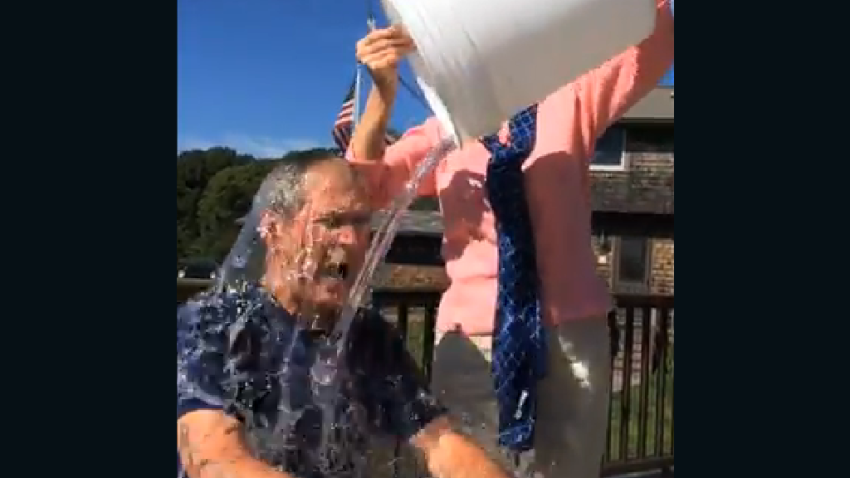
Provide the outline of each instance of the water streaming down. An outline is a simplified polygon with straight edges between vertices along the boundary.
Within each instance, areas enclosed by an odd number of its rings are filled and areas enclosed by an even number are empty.
[[[269,179],[262,184],[240,233],[223,265],[219,280],[212,290],[190,300],[178,310],[178,338],[177,375],[178,402],[195,399],[222,408],[240,417],[247,431],[248,443],[254,454],[267,463],[285,463],[287,471],[299,477],[346,478],[364,476],[366,458],[354,444],[366,442],[362,428],[356,425],[366,413],[352,395],[353,368],[349,362],[361,359],[360,355],[349,353],[353,342],[364,343],[369,334],[355,333],[355,319],[369,292],[369,284],[397,232],[402,215],[413,200],[420,183],[456,145],[447,138],[431,151],[403,190],[392,202],[370,245],[364,264],[355,279],[347,300],[331,334],[316,340],[311,334],[312,317],[298,317],[293,326],[281,326],[294,321],[260,285],[266,273],[267,246],[261,234],[263,215],[272,205],[274,192]],[[307,272],[298,269],[291,274],[310,276]],[[321,424],[305,428],[304,421]],[[312,256],[307,243],[303,255]],[[305,340],[316,345],[305,347]],[[305,441],[312,441],[306,452]],[[266,413],[270,406],[274,413]]]
[[[369,285],[380,263],[387,253],[398,230],[402,216],[414,199],[423,179],[428,176],[445,156],[458,146],[453,139],[445,138],[435,146],[418,166],[412,176],[398,196],[394,198],[384,217],[382,222],[375,232],[363,266],[357,276],[341,315],[329,340],[329,344],[334,346],[337,356],[341,354],[346,335],[357,310],[361,307],[369,289]]]
[[[397,232],[402,216],[414,199],[423,179],[428,176],[445,156],[458,146],[453,139],[445,138],[432,149],[423,161],[419,164],[411,178],[402,190],[392,201],[380,225],[375,232],[363,265],[357,276],[332,334],[319,352],[320,362],[313,368],[314,380],[324,386],[336,391],[339,387],[339,376],[340,364],[344,362],[344,353],[351,324],[369,291],[371,281],[378,267],[388,251]],[[323,428],[323,446],[325,446],[334,430],[334,424],[326,418]]]

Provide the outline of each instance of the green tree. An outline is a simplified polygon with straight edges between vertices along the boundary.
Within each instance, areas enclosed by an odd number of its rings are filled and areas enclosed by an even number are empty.
[[[177,160],[177,261],[191,257],[201,257],[221,261],[229,250],[239,231],[236,221],[249,211],[253,197],[265,177],[280,160],[258,160],[248,155],[242,155],[229,148],[218,147],[205,150],[187,151],[179,154]],[[411,208],[418,210],[438,210],[438,205],[436,197],[418,198]],[[337,153],[332,149],[318,148],[310,150],[292,151],[283,157],[313,156],[324,153]]]
[[[198,235],[191,248],[193,255],[208,257],[221,261],[229,250],[239,231],[236,220],[249,212],[253,198],[261,183],[275,163],[271,161],[256,161],[246,164],[225,168],[211,178],[197,204],[197,219]]]
[[[194,227],[188,247],[183,250],[184,256],[206,257],[220,261],[226,256],[240,229],[235,221],[249,212],[253,198],[263,180],[280,160],[256,160],[250,159],[221,169],[208,180],[196,201],[194,211]],[[284,158],[307,156],[332,152],[328,149],[318,148],[317,149],[294,151],[287,153]]]
[[[229,167],[253,162],[253,156],[240,154],[229,148],[217,147],[204,150],[192,150],[179,153],[177,157],[176,173],[177,185],[177,259],[188,257],[191,253],[192,246],[199,234],[197,222],[197,206],[201,196],[209,181],[220,171]]]

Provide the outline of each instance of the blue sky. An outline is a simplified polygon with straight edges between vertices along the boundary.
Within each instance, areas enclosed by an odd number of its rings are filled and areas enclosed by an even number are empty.
[[[366,31],[366,0],[178,0],[178,82],[178,150],[224,145],[261,157],[280,156],[289,150],[332,145],[330,129],[355,72],[354,44]],[[428,110],[403,89],[398,98],[391,123],[396,129],[403,130],[420,122],[428,115]],[[411,85],[415,81],[406,64],[402,66],[402,75]],[[380,25],[386,24],[379,10],[377,0],[372,0]]]
[[[332,144],[330,129],[355,72],[354,43],[366,33],[366,9],[364,1],[334,0],[178,0],[178,110],[178,149],[224,144],[245,152],[262,156],[279,156],[288,150]],[[416,124],[426,117],[428,111],[409,94],[402,91],[399,96],[392,121],[394,128],[403,129]],[[402,73],[413,84],[412,76],[405,66]]]

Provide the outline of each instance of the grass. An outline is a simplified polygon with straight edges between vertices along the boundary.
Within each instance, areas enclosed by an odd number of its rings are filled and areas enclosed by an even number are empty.
[[[649,374],[641,384],[629,388],[627,403],[625,391],[612,393],[609,417],[610,429],[606,457],[606,461],[617,461],[649,457],[673,455],[673,372],[669,370],[660,377],[658,372]],[[640,409],[646,409],[646,420],[641,420]],[[644,450],[640,449],[642,436],[644,440]],[[672,358],[670,358],[668,367],[672,369]],[[628,410],[623,405],[629,405]]]

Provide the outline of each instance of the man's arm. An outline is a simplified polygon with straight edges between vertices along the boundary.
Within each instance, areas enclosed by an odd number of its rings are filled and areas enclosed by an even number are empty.
[[[386,146],[385,137],[395,99],[397,87],[397,80],[388,80],[383,83],[375,82],[370,92],[362,115],[356,128],[353,133],[349,147],[350,155],[356,158],[369,161],[380,161],[384,156]]]
[[[639,44],[629,48],[597,68],[583,75],[554,94],[551,98],[567,111],[576,110],[576,119],[580,122],[587,152],[592,150],[596,139],[614,122],[657,86],[665,73],[672,67],[674,56],[674,23],[669,0],[657,0],[656,24],[653,33]]]
[[[412,40],[398,27],[391,27],[386,29],[374,30],[357,43],[357,57],[369,70],[374,82],[361,118],[353,133],[346,156],[365,176],[370,186],[371,205],[376,209],[382,209],[401,191],[404,185],[411,177],[416,167],[425,157],[430,149],[440,141],[438,125],[431,121],[407,131],[399,140],[387,148],[385,142],[386,133],[397,91],[398,80],[397,65],[401,58],[413,48]],[[423,180],[418,191],[419,195],[436,195],[436,181],[433,173]]]
[[[243,442],[240,423],[220,410],[200,409],[184,414],[178,421],[178,449],[183,467],[190,478],[295,478],[291,475],[276,470],[251,456]]]

